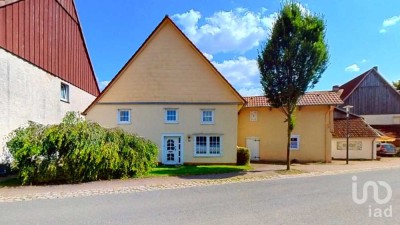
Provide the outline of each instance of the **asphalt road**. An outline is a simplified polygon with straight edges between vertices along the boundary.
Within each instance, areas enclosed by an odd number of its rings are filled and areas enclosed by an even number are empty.
[[[0,224],[133,224],[262,224],[387,224],[400,224],[400,169],[391,169],[358,173],[324,176],[291,178],[256,182],[231,184],[170,190],[152,191],[147,192],[50,200],[39,200],[10,203],[0,203]],[[388,203],[380,205],[374,201],[372,188],[369,189],[367,202],[359,205],[354,202],[352,196],[353,175],[357,175],[358,198],[362,198],[362,187],[366,181],[384,181],[389,184],[393,192],[392,197]],[[383,199],[387,194],[386,189],[379,185],[379,198]],[[378,217],[380,211],[385,212],[388,217]],[[390,206],[393,211],[390,216]]]

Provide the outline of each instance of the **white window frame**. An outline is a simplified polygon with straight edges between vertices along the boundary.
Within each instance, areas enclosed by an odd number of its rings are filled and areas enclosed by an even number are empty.
[[[256,122],[258,119],[258,111],[250,111],[249,120],[249,121],[254,122]]]
[[[166,108],[164,111],[164,122],[167,123],[171,124],[175,124],[179,122],[179,112],[177,108]],[[168,120],[168,111],[175,111],[176,115],[176,120]]]
[[[223,139],[222,135],[214,134],[198,134],[193,136],[194,152],[194,156],[197,157],[218,157],[222,156],[223,150]],[[197,137],[206,137],[206,152],[205,154],[201,154],[197,153],[196,149],[197,143]],[[219,153],[217,154],[210,154],[210,141],[211,137],[219,137]]]
[[[299,150],[300,148],[300,135],[291,135],[291,140],[293,138],[297,138],[297,142],[296,140],[297,144],[297,148],[292,148],[291,142],[292,142],[290,139],[290,150]]]
[[[118,109],[117,114],[117,120],[118,124],[131,124],[131,110],[129,109]],[[119,114],[123,111],[127,111],[128,113],[128,121],[121,121],[121,117],[119,116],[122,114]]]
[[[60,89],[60,100],[65,102],[69,102],[69,85],[65,83],[61,82]],[[66,97],[63,96],[63,87],[65,87],[65,91]]]
[[[200,123],[204,125],[211,125],[215,123],[215,109],[201,109],[200,119]],[[205,118],[203,116],[204,112],[209,112],[207,111],[211,112],[211,114],[212,120],[210,121],[206,121],[202,120]]]

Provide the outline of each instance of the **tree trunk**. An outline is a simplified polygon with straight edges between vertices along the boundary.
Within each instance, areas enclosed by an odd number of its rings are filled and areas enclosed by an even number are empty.
[[[287,137],[287,170],[290,170],[290,163],[291,165],[290,158],[290,143],[292,128],[291,130],[291,125],[292,115],[290,114],[288,115],[288,119],[287,126],[288,124]]]

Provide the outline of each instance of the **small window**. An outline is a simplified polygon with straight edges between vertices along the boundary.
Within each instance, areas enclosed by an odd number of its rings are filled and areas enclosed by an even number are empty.
[[[253,122],[257,121],[257,111],[251,111],[250,114],[250,121]]]
[[[299,139],[299,135],[291,135],[290,142],[290,149],[293,150],[299,150],[299,145],[300,141]]]
[[[194,146],[195,144],[195,156],[220,156],[221,154],[221,136],[209,135],[204,135],[202,136],[196,136]]]
[[[176,109],[165,109],[165,123],[178,123],[178,110]]]
[[[119,111],[118,109],[118,124],[128,124],[132,121],[131,120],[130,110],[124,110],[120,109]]]
[[[206,110],[202,110],[201,115],[201,124],[214,124],[214,110],[210,110],[208,109]]]
[[[69,86],[67,84],[63,83],[61,83],[61,94],[60,98],[62,101],[69,102]]]

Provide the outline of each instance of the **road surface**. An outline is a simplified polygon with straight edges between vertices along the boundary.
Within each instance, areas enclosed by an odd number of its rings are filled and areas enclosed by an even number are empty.
[[[307,177],[290,178],[253,182],[218,185],[169,190],[164,190],[135,193],[49,200],[38,200],[9,203],[0,203],[0,224],[135,224],[281,224],[400,224],[400,169],[391,169],[356,173]],[[361,199],[363,185],[368,181],[385,181],[390,187],[392,191],[392,196],[388,202],[380,205],[375,202],[372,187],[368,189],[367,201],[362,204],[356,204],[352,197],[352,185],[357,183],[357,199]],[[379,188],[377,194],[378,201],[383,199],[387,196],[388,190],[376,183]],[[356,181],[352,180],[353,176],[357,177]]]

